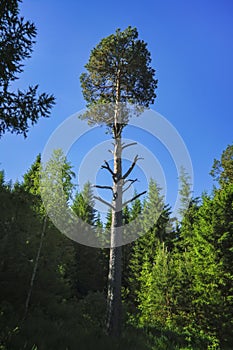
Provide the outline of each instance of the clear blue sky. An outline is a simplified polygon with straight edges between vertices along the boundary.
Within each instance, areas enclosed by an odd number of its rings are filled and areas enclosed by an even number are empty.
[[[0,163],[6,174],[6,179],[21,180],[23,175],[30,166],[38,153],[42,151],[48,138],[55,128],[67,117],[85,107],[78,78],[83,71],[91,50],[102,38],[114,32],[118,28],[124,29],[129,25],[137,27],[141,38],[146,41],[152,56],[152,65],[156,69],[158,81],[157,98],[153,108],[167,118],[176,128],[184,139],[193,162],[195,180],[194,185],[194,195],[199,196],[202,191],[211,189],[212,181],[209,174],[214,158],[219,158],[226,146],[233,142],[233,12],[233,2],[229,0],[198,0],[192,1],[182,0],[102,1],[86,1],[24,0],[21,6],[21,14],[27,19],[34,21],[38,30],[37,42],[31,59],[25,61],[25,70],[15,85],[20,88],[39,83],[41,91],[52,92],[56,98],[56,104],[49,119],[44,119],[31,129],[26,140],[21,136],[6,134],[0,141]]]

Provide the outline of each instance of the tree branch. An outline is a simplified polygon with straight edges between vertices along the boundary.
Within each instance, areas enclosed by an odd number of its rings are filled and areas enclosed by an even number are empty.
[[[139,180],[137,179],[133,179],[135,180],[128,179],[130,180],[125,181],[124,185],[125,184],[128,182],[130,182],[130,183],[123,191],[123,193],[127,191],[132,185],[134,183]]]
[[[138,157],[140,156],[136,155],[133,162],[126,173],[123,175],[122,179],[128,178],[127,177],[132,171],[136,164],[138,160],[142,159],[144,158],[140,158]]]
[[[104,204],[108,206],[112,209],[114,209],[114,207],[108,202],[104,200],[100,197],[96,196],[93,196],[94,199],[98,200]]]
[[[122,150],[133,145],[136,145],[138,143],[136,142],[131,142],[133,143],[125,144],[122,146]]]
[[[116,194],[111,186],[96,185],[92,185],[92,187],[94,187],[102,189],[110,189],[112,191],[113,195],[113,200],[117,200],[116,199],[118,195],[116,191]]]
[[[113,188],[110,186],[94,185],[91,186],[94,187],[104,189],[111,189],[109,190],[113,191]]]
[[[102,169],[106,169],[111,173],[114,178],[115,178],[116,175],[111,168],[109,164],[105,159],[104,162],[106,164],[101,166]]]
[[[143,192],[139,194],[138,194],[129,200],[124,203],[123,203],[122,207],[126,206],[127,204],[135,200],[141,196],[142,195],[146,193],[148,191],[145,191]]]

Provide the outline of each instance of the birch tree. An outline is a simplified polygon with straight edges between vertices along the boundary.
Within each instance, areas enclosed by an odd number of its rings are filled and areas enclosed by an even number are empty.
[[[142,110],[152,104],[156,96],[155,91],[157,84],[155,77],[155,71],[151,66],[151,55],[147,48],[147,44],[142,40],[138,39],[138,33],[137,29],[130,26],[123,31],[117,29],[115,33],[101,40],[99,44],[91,51],[90,57],[88,62],[85,66],[86,72],[81,75],[80,79],[84,97],[87,103],[88,111],[83,115],[90,123],[105,124],[112,134],[113,140],[113,155],[114,165],[112,169],[109,163],[105,161],[102,167],[110,173],[112,178],[112,186],[98,186],[112,191],[112,202],[109,203],[99,197],[95,198],[110,206],[112,213],[110,250],[108,284],[106,330],[109,335],[116,336],[120,335],[121,313],[121,268],[122,250],[121,246],[123,217],[122,210],[124,206],[146,192],[138,194],[125,203],[123,203],[123,193],[134,180],[128,178],[140,158],[137,154],[127,172],[123,173],[122,168],[122,151],[131,144],[123,144],[122,139],[122,131],[128,122],[129,116],[127,112],[127,104],[131,104]]]

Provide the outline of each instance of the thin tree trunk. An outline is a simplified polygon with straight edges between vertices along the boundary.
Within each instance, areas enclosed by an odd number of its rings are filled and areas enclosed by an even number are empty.
[[[24,319],[26,318],[28,311],[32,293],[33,288],[37,270],[38,269],[39,261],[41,253],[43,243],[46,229],[47,217],[47,215],[44,217],[42,230],[40,239],[40,243],[38,249],[36,258],[32,274],[30,282],[30,284],[25,305]]]

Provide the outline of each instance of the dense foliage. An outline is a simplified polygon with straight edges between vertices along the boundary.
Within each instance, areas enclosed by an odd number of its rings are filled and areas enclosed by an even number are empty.
[[[38,85],[28,87],[26,91],[19,90],[13,91],[11,87],[12,83],[17,79],[19,74],[23,72],[24,60],[30,57],[32,52],[35,41],[36,33],[36,28],[34,24],[20,16],[19,6],[20,0],[1,0],[0,5],[0,91],[0,138],[6,131],[18,134],[22,134],[26,137],[30,125],[36,124],[40,117],[45,117],[49,116],[51,108],[55,101],[53,96],[46,93],[38,94]]]
[[[87,71],[81,75],[80,79],[84,97],[88,107],[98,104],[115,103],[117,100],[122,103],[127,102],[148,107],[150,103],[153,103],[156,96],[155,91],[157,85],[157,81],[154,77],[156,72],[151,66],[151,55],[147,48],[147,44],[142,40],[138,40],[138,29],[129,27],[122,31],[119,29],[113,34],[101,40],[99,44],[92,50],[89,60],[85,67]],[[102,122],[106,123],[106,120],[102,118],[96,122]]]
[[[138,198],[133,205],[124,209],[124,223],[133,220],[138,213],[144,212],[143,235],[136,241],[125,246],[123,250],[123,269],[122,292],[124,311],[122,320],[123,332],[121,339],[114,340],[103,333],[106,305],[106,290],[108,251],[83,246],[68,239],[59,232],[48,219],[44,225],[46,215],[40,197],[39,179],[40,156],[24,176],[24,182],[15,184],[5,183],[3,171],[0,177],[0,281],[1,298],[0,303],[0,349],[4,350],[93,349],[178,349],[231,349],[233,341],[233,270],[232,266],[233,254],[233,184],[231,174],[232,157],[228,157],[223,168],[224,174],[219,173],[219,184],[213,190],[211,195],[205,194],[199,199],[192,199],[181,221],[175,225],[170,215],[170,208],[165,204],[158,185],[151,179],[148,195],[142,203]],[[69,163],[63,159],[64,172],[61,180],[67,192],[67,204],[72,202],[73,210],[83,219],[92,224],[104,238],[104,230],[111,220],[111,214],[107,218],[104,224],[93,208],[93,195],[91,186],[88,182],[82,191],[77,193],[71,202],[73,172]],[[54,157],[59,160],[63,157],[57,152]],[[158,209],[162,213],[154,223]],[[233,147],[228,145],[228,156]],[[42,232],[45,227],[45,233],[42,240]],[[41,250],[38,258],[38,250],[41,245]]]

